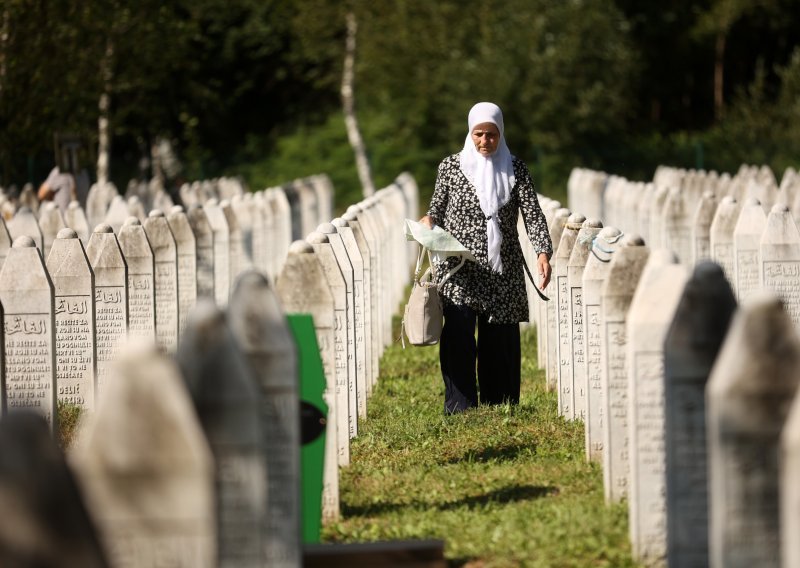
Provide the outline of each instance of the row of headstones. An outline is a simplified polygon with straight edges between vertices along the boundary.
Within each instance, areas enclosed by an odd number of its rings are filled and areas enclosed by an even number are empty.
[[[267,276],[250,269],[239,276],[225,312],[209,298],[203,298],[192,308],[176,354],[167,355],[152,342],[128,342],[112,364],[102,403],[94,413],[83,416],[65,462],[41,415],[17,411],[4,415],[0,423],[0,499],[7,522],[0,525],[0,564],[7,566],[153,567],[274,566],[296,568],[302,565],[301,541],[300,408],[298,397],[298,345]],[[314,338],[311,320],[306,324]]]
[[[312,313],[309,325],[327,381],[327,414],[322,515],[326,520],[338,516],[338,468],[349,454],[349,435],[357,434],[357,417],[366,414],[366,395],[377,377],[377,358],[391,339],[391,319],[408,278],[412,250],[403,239],[402,220],[417,215],[417,190],[413,178],[405,173],[392,185],[311,234],[307,241],[296,242],[278,281],[280,300],[263,273],[247,269],[236,279],[226,316],[210,298],[201,299],[189,311],[174,357],[152,348],[155,342],[131,343],[109,363],[100,406],[87,416],[71,455],[89,515],[69,487],[63,488],[73,508],[68,524],[81,535],[68,545],[50,542],[48,535],[36,535],[37,546],[19,553],[59,560],[64,565],[104,565],[103,554],[112,565],[152,566],[164,564],[190,566],[237,565],[299,566],[299,410],[296,354],[283,313]],[[68,337],[53,337],[61,325],[35,310],[62,305],[62,313],[85,324],[92,295],[71,294],[63,301],[53,296],[54,285],[86,281],[83,248],[75,232],[67,228],[54,245],[47,263],[55,262],[52,281],[30,236],[17,239],[0,274],[0,283],[16,273],[19,286],[9,292],[0,284],[0,300],[38,302],[5,322],[7,348],[27,383],[38,383],[36,374],[52,365],[53,343],[69,342],[68,361],[87,368],[89,361],[78,349],[87,345],[74,328]],[[108,247],[121,249],[129,227],[148,238],[148,222],[165,218],[154,211],[143,228],[134,218],[125,223],[118,240],[106,224],[92,234],[88,249],[90,257],[122,257],[108,253]],[[0,430],[20,428],[13,419],[24,420],[25,413],[11,411],[0,424]],[[45,440],[30,445],[31,435],[5,441],[24,444],[31,450],[45,447]],[[95,293],[106,301],[120,301],[123,293],[104,289]],[[87,275],[100,277],[109,267],[91,265]],[[62,385],[60,374],[50,391],[75,391]],[[92,537],[92,520],[99,530],[99,539]],[[14,400],[42,400],[38,395]],[[63,522],[66,515],[58,515],[53,523]],[[94,250],[101,237],[104,250]],[[345,437],[339,436],[343,416]],[[44,529],[69,530],[63,526]]]
[[[410,278],[410,267],[415,257],[414,244],[406,241],[403,229],[404,219],[418,217],[418,189],[411,175],[403,174],[391,185],[379,191],[375,195],[349,207],[342,216],[321,224],[303,239],[292,243],[283,269],[276,282],[277,292],[286,313],[309,313],[313,317],[327,384],[325,400],[328,407],[323,494],[323,519],[330,522],[339,516],[338,482],[339,468],[350,465],[350,441],[359,433],[359,421],[366,417],[368,401],[379,374],[379,358],[392,340],[392,321]]]
[[[786,170],[779,188],[769,168],[754,169],[744,167],[734,176],[659,167],[652,183],[644,184],[588,170],[575,170],[570,178],[572,203],[583,204],[583,199],[594,192],[602,197],[603,219],[613,226],[626,227],[642,235],[651,247],[663,247],[673,250],[682,264],[689,267],[702,259],[712,259],[723,267],[738,300],[742,301],[760,287],[775,290],[786,305],[796,325],[800,326],[800,237],[796,222],[798,216],[791,212],[800,209],[800,176],[791,168]]]
[[[779,565],[781,553],[787,566],[798,565],[793,542],[784,538],[781,546],[780,531],[798,526],[795,486],[784,483],[779,490],[778,459],[781,429],[790,407],[798,374],[792,365],[797,342],[789,313],[773,291],[746,299],[732,332],[724,338],[737,303],[722,267],[711,261],[700,261],[689,279],[689,271],[667,247],[646,247],[643,239],[566,209],[546,198],[541,198],[554,244],[552,302],[532,304],[531,319],[537,324],[540,358],[550,387],[558,392],[559,412],[567,419],[584,420],[586,458],[603,464],[605,496],[609,502],[628,499],[631,542],[635,556],[647,565],[698,566]],[[793,461],[787,445],[781,462],[787,467]],[[788,428],[783,434],[786,445],[793,436]],[[779,524],[779,505],[784,518]]]

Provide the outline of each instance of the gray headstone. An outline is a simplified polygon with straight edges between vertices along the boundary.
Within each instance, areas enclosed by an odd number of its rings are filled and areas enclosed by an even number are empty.
[[[711,259],[718,263],[723,269],[728,280],[732,285],[735,281],[735,274],[733,240],[733,234],[740,211],[740,205],[732,196],[725,196],[720,201],[715,212],[710,231]]]
[[[371,393],[371,380],[373,373],[372,364],[371,341],[372,322],[366,298],[365,273],[363,258],[358,246],[353,230],[344,218],[335,218],[332,222],[343,242],[354,273],[354,303],[356,358],[357,375],[360,379],[359,388],[358,399],[359,416],[365,418],[366,414],[368,397]]]
[[[252,258],[253,264],[256,268],[269,276],[273,282],[275,278],[269,274],[270,267],[269,256],[269,249],[267,229],[267,207],[262,190],[253,194],[251,202],[252,230]]]
[[[746,298],[760,287],[761,275],[761,267],[759,262],[760,242],[766,223],[766,216],[760,202],[750,197],[744,204],[742,208],[734,230],[734,270],[735,274],[734,289],[740,302]]]
[[[583,317],[585,333],[586,356],[585,371],[586,404],[585,425],[585,447],[587,460],[602,462],[604,433],[606,420],[604,415],[605,399],[602,387],[602,352],[603,348],[602,289],[614,253],[618,247],[622,234],[620,230],[614,227],[605,227],[597,235],[592,245],[583,274]]]
[[[296,241],[291,247],[282,271],[276,282],[276,291],[287,314],[298,313],[307,313],[312,315],[326,380],[326,389],[323,396],[328,409],[326,430],[322,506],[322,516],[325,521],[335,520],[339,515],[338,457],[337,410],[334,333],[334,297],[319,260],[312,246],[307,241]]]
[[[0,270],[3,265],[8,254],[8,252],[11,247],[12,241],[6,226],[5,222],[0,214]]]
[[[800,233],[787,206],[779,203],[774,205],[767,219],[765,228],[760,241],[761,287],[772,290],[779,296],[796,327],[800,328]]]
[[[674,315],[687,275],[686,268],[678,264],[674,253],[665,249],[652,250],[634,295],[627,318],[628,407],[630,478],[628,494],[629,528],[634,557],[646,565],[659,565],[666,559],[666,524],[664,424],[664,371],[663,348],[665,337]]]
[[[779,463],[780,467],[780,531],[782,566],[789,567],[800,565],[800,540],[795,537],[800,529],[800,485],[797,481],[800,477],[800,398],[795,396],[787,419],[781,434]]]
[[[592,245],[592,241],[602,228],[602,222],[597,219],[588,219],[583,223],[579,232],[567,265],[567,278],[570,301],[570,316],[571,334],[573,338],[572,349],[572,359],[565,381],[573,396],[572,406],[574,410],[574,418],[583,420],[586,416],[586,341],[584,313],[583,286],[583,275]]]
[[[374,299],[376,282],[376,276],[372,267],[372,254],[363,229],[357,215],[354,211],[348,211],[342,216],[342,220],[351,230],[361,258],[364,271],[363,280],[365,319],[368,332],[365,337],[367,353],[370,359],[368,366],[368,394],[372,392],[372,387],[377,380],[379,368],[379,358],[380,348],[378,342],[377,326],[376,319],[379,317],[377,313]]]
[[[706,411],[705,388],[713,366],[726,335],[736,307],[734,295],[721,267],[711,261],[703,261],[695,267],[693,274],[684,289],[666,337],[664,349],[665,399],[664,427],[666,444],[667,554],[669,567],[708,566],[708,467],[706,437]]]
[[[275,293],[265,275],[251,270],[241,275],[233,291],[228,309],[231,329],[245,357],[261,393],[259,397],[267,476],[266,512],[263,528],[263,565],[291,567],[301,565],[300,544],[300,406],[297,355],[293,337]]]
[[[89,225],[85,214],[78,201],[71,201],[65,213],[65,219],[64,219],[66,227],[73,229],[78,235],[84,245],[88,244],[90,233]]]
[[[214,257],[214,291],[216,303],[221,306],[227,305],[230,290],[231,276],[231,237],[226,218],[217,201],[212,199],[207,202],[203,208],[213,235]]]
[[[97,406],[97,392],[95,375],[96,357],[95,294],[93,273],[81,242],[74,230],[66,228],[59,232],[48,257],[46,266],[53,284],[55,297],[56,381],[58,402],[77,406],[86,411],[94,411]]]
[[[101,398],[109,375],[109,367],[116,357],[122,344],[127,337],[128,317],[128,280],[127,267],[122,251],[110,225],[104,223],[97,226],[89,240],[86,252],[94,277],[95,294],[96,358],[97,395]]]
[[[50,436],[46,422],[39,416],[28,412],[5,416],[0,423],[0,505],[6,518],[0,525],[0,565],[10,567],[37,566],[59,568],[78,566],[90,568],[104,568],[108,565],[93,524],[83,502],[74,478],[55,442]]]
[[[547,358],[546,377],[548,390],[557,391],[558,387],[559,364],[558,355],[558,302],[543,302],[546,314],[546,326],[544,330],[546,334]],[[567,220],[571,210],[564,208],[557,209],[549,226],[549,230],[553,249],[553,256],[557,255],[558,249]],[[528,263],[529,268],[537,266],[532,247],[525,247],[531,254],[531,259]]]
[[[780,566],[778,470],[779,438],[800,378],[800,343],[793,325],[780,300],[772,292],[757,292],[746,301],[736,315],[712,371],[706,390],[711,513],[709,528],[710,561],[712,566],[751,567]]]
[[[711,259],[711,246],[710,231],[718,204],[717,200],[712,192],[706,191],[703,195],[694,215],[692,222],[691,251],[690,266],[694,266],[698,262]]]
[[[229,245],[230,249],[230,287],[232,288],[236,279],[241,272],[251,264],[246,255],[244,247],[244,237],[236,215],[229,201],[223,200],[219,205],[225,216],[229,231],[230,237]]]
[[[138,218],[143,224],[147,217],[147,212],[145,206],[140,197],[136,195],[131,195],[127,200],[128,215]]]
[[[218,554],[219,566],[262,566],[262,528],[266,511],[267,484],[264,439],[260,417],[262,407],[261,394],[223,314],[210,298],[201,299],[189,315],[186,331],[181,339],[177,360],[195,404],[198,416],[214,456],[217,500]]]
[[[53,201],[49,201],[42,204],[39,213],[39,226],[42,234],[43,244],[43,254],[44,258],[48,258],[52,246],[57,237],[58,232],[66,226],[58,206]]]
[[[557,350],[556,357],[558,362],[557,371],[557,385],[559,414],[569,419],[574,419],[574,398],[571,381],[566,378],[571,377],[572,357],[572,328],[570,320],[570,309],[571,301],[568,280],[568,263],[582,224],[586,220],[582,214],[574,213],[568,217],[567,222],[562,233],[560,241],[553,256],[552,269],[552,279],[555,284],[555,302],[557,310]]]
[[[155,289],[156,324],[156,342],[169,352],[174,351],[178,344],[179,310],[178,264],[176,243],[164,213],[159,210],[152,210],[144,223],[144,228],[153,253],[155,265],[154,277]]]
[[[13,218],[8,221],[7,228],[12,242],[16,241],[19,236],[27,236],[33,239],[36,247],[41,251],[43,250],[43,236],[36,217],[30,209],[26,207],[22,207],[18,209]]]
[[[189,310],[195,303],[197,299],[197,260],[198,256],[195,237],[188,219],[181,206],[174,206],[167,217],[168,224],[176,243],[177,253],[178,301],[179,327],[179,337],[186,326],[186,318]]]
[[[154,345],[135,344],[125,348],[113,366],[102,403],[88,427],[82,444],[74,450],[72,463],[92,517],[95,521],[112,566],[173,566],[210,568],[217,565],[214,494],[214,461],[190,398],[177,367],[172,361],[157,353]]]
[[[114,197],[118,195],[117,189],[112,182],[103,184],[97,183],[92,185],[87,196],[86,207],[86,215],[89,227],[93,228],[104,221],[110,204]]]
[[[118,233],[118,241],[127,266],[128,284],[128,332],[130,338],[138,338],[155,341],[156,337],[155,307],[154,256],[143,227],[138,219],[130,216]]]
[[[195,240],[196,252],[196,291],[197,297],[206,297],[215,298],[215,285],[214,264],[215,254],[213,233],[204,209],[198,205],[191,205],[187,213],[187,217]]]
[[[672,187],[668,192],[663,211],[663,246],[675,252],[682,264],[689,265],[691,261],[691,228],[690,223],[692,219],[691,210],[682,191],[679,187]]]
[[[248,194],[244,195],[238,195],[233,197],[230,202],[232,210],[235,215],[241,233],[242,239],[243,254],[248,258],[253,259],[253,235],[254,217],[256,213],[253,210],[254,206],[252,194]]]
[[[119,235],[122,227],[126,220],[131,216],[129,212],[128,205],[122,196],[117,195],[113,197],[104,218],[101,222],[105,222],[111,226],[116,234]]]
[[[361,357],[356,348],[356,329],[361,326],[362,331],[361,335],[363,340],[363,322],[356,321],[355,310],[355,295],[354,270],[341,237],[338,233],[336,227],[330,223],[323,223],[317,228],[317,232],[324,234],[327,238],[344,281],[347,305],[345,315],[346,319],[342,322],[346,333],[346,364],[348,387],[348,403],[350,410],[349,422],[350,426],[350,438],[355,437],[358,432],[358,417],[366,414],[366,391],[364,383],[363,364],[359,366],[358,362]]]
[[[607,502],[619,501],[627,495],[629,473],[628,446],[628,406],[627,343],[626,322],[629,307],[650,252],[641,238],[636,235],[626,235],[613,255],[601,293],[602,298],[603,346],[601,353],[601,386],[604,396],[604,407],[605,427],[603,431],[603,472],[605,497]]]
[[[350,406],[347,352],[347,293],[345,279],[337,262],[330,242],[327,235],[317,232],[309,234],[306,240],[311,244],[318,259],[327,283],[333,296],[334,314],[334,370],[336,378],[336,395],[338,450],[339,466],[346,466],[350,463],[349,440],[353,433],[353,421],[351,417],[356,414],[356,409]]]
[[[43,415],[55,433],[58,429],[57,413],[54,305],[54,293],[53,286],[39,251],[30,237],[22,236],[16,238],[0,273],[0,303],[3,308],[5,395],[8,412],[31,410]]]

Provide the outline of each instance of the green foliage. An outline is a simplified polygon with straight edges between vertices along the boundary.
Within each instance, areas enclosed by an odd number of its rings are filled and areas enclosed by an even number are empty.
[[[456,416],[443,416],[443,395],[436,347],[402,349],[396,344],[388,348],[381,362],[381,379],[369,402],[368,415],[351,447],[351,466],[342,470],[340,486],[343,518],[323,528],[328,542],[346,542],[394,539],[437,538],[446,541],[446,555],[454,566],[472,562],[477,566],[633,566],[627,535],[627,505],[604,505],[601,468],[584,460],[582,423],[566,421],[558,416],[555,393],[545,391],[543,373],[535,368],[535,331],[523,331],[523,386],[520,406],[481,407]]]
[[[58,423],[58,438],[59,446],[65,451],[70,448],[78,432],[80,421],[83,411],[80,406],[69,403],[58,401],[57,407]]]

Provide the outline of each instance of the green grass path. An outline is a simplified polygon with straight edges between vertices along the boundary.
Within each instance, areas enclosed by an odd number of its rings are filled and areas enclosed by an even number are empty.
[[[340,473],[342,519],[323,528],[325,542],[357,542],[383,540],[436,538],[446,541],[445,553],[451,565],[477,567],[535,566],[570,567],[614,567],[637,566],[630,558],[626,505],[604,505],[601,467],[584,462],[582,422],[568,422],[558,416],[556,393],[546,392],[544,374],[537,369],[535,330],[523,329],[522,394],[519,406],[482,407],[457,416],[443,416],[443,387],[438,368],[438,347],[402,349],[398,342],[387,349],[381,361],[380,378],[368,404],[368,415],[352,445],[351,465]]]

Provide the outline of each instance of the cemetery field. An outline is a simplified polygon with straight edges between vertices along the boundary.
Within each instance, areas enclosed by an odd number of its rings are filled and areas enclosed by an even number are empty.
[[[535,329],[523,330],[522,393],[520,406],[483,407],[454,417],[443,415],[443,388],[438,369],[438,347],[402,349],[398,341],[387,349],[381,361],[380,378],[369,402],[368,415],[351,447],[351,466],[342,470],[340,478],[341,519],[324,527],[323,538],[326,542],[353,542],[431,538],[445,540],[445,554],[451,565],[478,567],[523,566],[623,567],[636,565],[630,557],[626,503],[608,507],[604,504],[601,466],[585,463],[583,424],[558,417],[556,392],[546,392],[544,373],[537,369]]]

